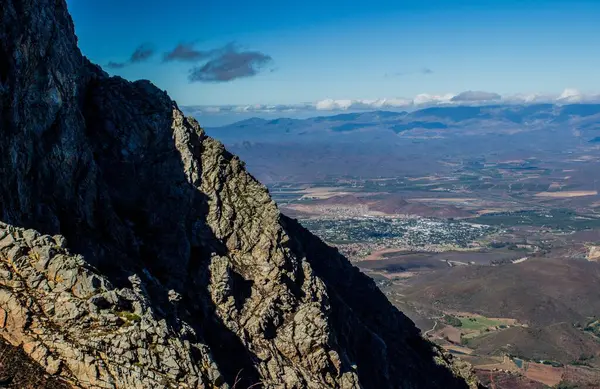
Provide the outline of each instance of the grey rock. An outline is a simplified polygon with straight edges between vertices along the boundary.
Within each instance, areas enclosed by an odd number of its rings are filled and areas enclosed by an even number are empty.
[[[261,382],[265,388],[465,388],[476,384],[468,368],[457,366],[437,348],[423,339],[414,324],[389,303],[374,283],[338,253],[290,219],[281,215],[266,188],[245,171],[243,163],[208,136],[194,119],[186,118],[167,94],[147,81],[130,82],[107,74],[80,54],[65,0],[3,0],[0,15],[0,255],[0,283],[0,307],[7,313],[1,337],[22,349],[48,372],[84,388],[218,388],[247,387]]]
[[[40,235],[37,231],[30,229],[28,230],[23,231],[22,236],[26,243],[27,243],[30,247],[33,243]]]
[[[10,249],[13,245],[15,241],[12,235],[8,234],[9,235],[5,235],[0,241],[0,250],[6,249]]]
[[[67,241],[65,237],[61,235],[55,235],[53,238],[53,240],[56,245],[57,246],[61,248],[66,248],[67,246]]]

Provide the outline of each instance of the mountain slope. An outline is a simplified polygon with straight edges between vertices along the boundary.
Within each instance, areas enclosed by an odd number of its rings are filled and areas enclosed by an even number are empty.
[[[206,135],[195,120],[185,118],[171,98],[147,81],[128,82],[117,77],[110,77],[80,54],[64,0],[5,0],[0,12],[0,221],[0,278],[1,338],[22,349],[46,370],[74,386],[89,388],[150,387],[214,388],[245,387],[260,382],[271,388],[467,388],[459,370],[472,381],[468,368],[456,365],[421,337],[413,323],[393,307],[371,281],[341,256],[293,221],[281,215],[265,188],[246,172],[243,163]]]

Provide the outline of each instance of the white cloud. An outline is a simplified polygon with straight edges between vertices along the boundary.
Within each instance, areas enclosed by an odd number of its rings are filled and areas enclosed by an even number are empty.
[[[240,113],[244,112],[248,112],[249,111],[251,107],[249,106],[236,106],[238,107],[233,107],[233,111],[236,112]]]
[[[380,108],[399,108],[410,107],[414,103],[412,99],[390,98],[391,99],[383,98],[385,99],[374,100],[373,106]]]
[[[409,99],[391,98],[382,98],[384,99],[368,100],[339,100],[327,99],[319,101],[314,104],[314,109],[321,111],[337,111],[360,110],[407,108],[413,105],[413,100]]]
[[[429,106],[500,104],[552,103],[559,104],[584,103],[600,102],[600,95],[586,95],[575,89],[567,88],[561,94],[549,95],[537,93],[506,95],[502,96],[492,92],[473,92],[469,91],[460,93],[432,94],[423,93],[411,98],[354,99],[326,99],[311,103],[268,105],[259,104],[249,105],[203,106],[192,106],[184,107],[187,112],[191,114],[255,113],[279,113],[288,112],[307,113],[319,111],[357,111],[380,110],[405,110],[421,108]]]
[[[452,93],[441,95],[432,95],[424,93],[417,95],[413,100],[414,105],[437,104],[448,104],[452,102],[452,100],[456,95]]]
[[[557,101],[561,102],[565,102],[574,103],[581,102],[584,98],[584,96],[578,90],[571,88],[566,88],[558,98]]]
[[[315,108],[318,110],[332,111],[333,110],[346,110],[353,104],[353,100],[340,100],[327,99],[319,101],[315,104]]]
[[[550,102],[555,99],[552,96],[544,95],[537,93],[530,93],[528,94],[517,94],[513,95],[503,96],[503,101],[507,102],[522,103],[547,102]]]

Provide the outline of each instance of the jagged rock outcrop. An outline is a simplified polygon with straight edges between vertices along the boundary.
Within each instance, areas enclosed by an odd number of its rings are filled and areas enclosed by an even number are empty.
[[[22,345],[24,351],[50,374],[59,374],[64,380],[82,387],[106,388],[123,387],[162,387],[166,385],[195,388],[203,380],[216,386],[223,382],[206,346],[185,340],[181,331],[177,332],[153,311],[140,278],[135,275],[130,276],[131,288],[116,288],[104,277],[89,267],[81,256],[71,255],[64,247],[65,238],[61,236],[42,236],[34,230],[24,230],[0,223],[0,324],[3,338],[14,345]],[[194,351],[200,360],[193,359]]]
[[[388,302],[374,284],[338,253],[290,219],[280,214],[266,189],[246,172],[242,162],[205,134],[196,121],[185,117],[167,94],[146,81],[129,82],[108,75],[81,55],[64,0],[4,0],[0,9],[0,221],[0,337],[22,349],[46,371],[73,386],[87,388],[243,388],[260,383],[267,388],[464,388],[475,385],[469,369],[453,364],[450,358],[422,339],[414,324]]]

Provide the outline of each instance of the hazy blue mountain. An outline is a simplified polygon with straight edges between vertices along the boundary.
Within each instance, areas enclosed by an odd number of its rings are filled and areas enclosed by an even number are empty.
[[[245,160],[250,171],[263,181],[304,180],[325,179],[330,176],[396,176],[406,174],[403,167],[424,168],[428,162],[458,155],[466,159],[490,157],[513,159],[526,158],[532,155],[554,155],[567,152],[584,144],[591,147],[600,142],[600,105],[590,104],[557,105],[549,104],[525,105],[455,106],[428,108],[412,112],[394,112],[380,111],[351,113],[302,119],[283,118],[272,120],[250,119],[220,127],[206,128],[208,134],[222,141]]]
[[[287,141],[313,141],[317,139],[324,140],[341,136],[372,139],[374,135],[382,139],[399,136],[409,137],[417,132],[419,136],[448,136],[461,134],[519,132],[563,127],[571,125],[581,130],[595,130],[600,122],[600,104],[577,104],[561,106],[549,104],[534,104],[532,105],[504,105],[473,107],[469,106],[434,107],[411,112],[396,112],[380,111],[356,113],[347,113],[331,116],[324,116],[305,119],[280,118],[273,120],[254,118],[245,120],[222,127],[207,128],[208,133],[227,143],[246,141],[274,142]]]

